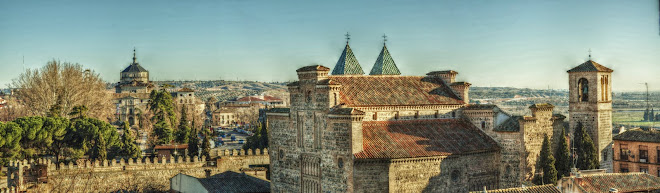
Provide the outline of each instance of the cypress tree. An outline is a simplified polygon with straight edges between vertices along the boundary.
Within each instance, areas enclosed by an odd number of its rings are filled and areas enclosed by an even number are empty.
[[[567,139],[565,131],[562,127],[562,131],[561,136],[559,140],[559,145],[557,148],[556,159],[555,166],[558,172],[557,178],[559,179],[560,178],[565,176],[569,176],[570,172],[571,165],[571,161],[568,144],[566,140]]]
[[[192,157],[200,155],[199,154],[199,141],[196,128],[195,130],[194,128],[193,131],[190,136],[189,134],[188,145],[188,156]]]
[[[591,138],[587,132],[583,129],[581,129],[581,142],[576,141],[576,143],[579,143],[580,150],[578,153],[577,167],[583,170],[596,169],[599,167],[598,155],[594,144]]]
[[[108,159],[107,158],[107,155],[106,142],[103,137],[103,135],[99,135],[97,139],[96,144],[94,148],[94,159],[99,161]]]
[[[555,160],[551,152],[550,143],[547,135],[545,135],[540,154],[538,162],[538,169],[541,170],[537,172],[543,172],[542,178],[539,176],[535,177],[535,184],[552,184],[556,183],[557,179],[557,171],[555,168]]]
[[[131,129],[128,127],[128,123],[124,123],[124,134],[122,135],[123,155],[130,158],[137,158],[141,157],[141,152],[139,148],[135,142],[135,140],[133,137]]]
[[[202,153],[201,151],[202,156],[206,156],[208,159],[210,155],[210,148],[209,133],[205,134],[202,144],[201,143]],[[203,161],[205,161],[204,159]]]
[[[185,143],[188,139],[189,134],[190,136],[190,126],[188,125],[186,109],[185,106],[181,108],[181,119],[180,119],[178,128],[176,132],[176,136],[175,139],[177,143]]]

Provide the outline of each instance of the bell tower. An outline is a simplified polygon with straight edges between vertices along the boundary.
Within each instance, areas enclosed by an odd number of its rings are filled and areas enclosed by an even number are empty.
[[[569,126],[573,132],[580,122],[592,139],[598,151],[600,166],[601,169],[607,169],[608,172],[612,172],[612,163],[613,155],[611,151],[612,145],[612,103],[611,78],[612,70],[595,62],[591,59],[568,71],[569,77],[569,115],[570,119]]]

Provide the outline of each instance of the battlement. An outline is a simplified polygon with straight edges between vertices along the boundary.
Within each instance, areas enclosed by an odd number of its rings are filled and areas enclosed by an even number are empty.
[[[91,169],[104,171],[123,170],[152,169],[157,169],[161,168],[165,169],[174,168],[182,168],[201,167],[205,166],[207,160],[206,156],[199,157],[195,156],[194,157],[172,156],[173,157],[155,158],[145,157],[140,159],[134,158],[112,160],[94,161],[86,160],[75,163],[70,161],[67,165],[63,163],[55,164],[49,159],[39,158],[41,159],[20,160],[10,161],[9,168],[37,169],[37,166],[47,166],[48,171],[59,170]],[[248,149],[247,151],[242,149],[222,150],[214,150],[210,151],[211,162],[215,160],[212,158],[233,157],[268,156],[268,148],[262,149]]]

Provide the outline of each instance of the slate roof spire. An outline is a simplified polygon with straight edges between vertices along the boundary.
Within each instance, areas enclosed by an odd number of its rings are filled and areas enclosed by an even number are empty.
[[[384,44],[382,49],[375,63],[370,72],[370,75],[399,75],[401,74],[390,54],[386,46],[387,36],[383,35],[384,40]]]
[[[345,36],[346,36],[346,44],[345,48],[342,53],[331,74],[334,75],[360,75],[364,74],[364,72],[349,46],[350,34],[347,33]]]

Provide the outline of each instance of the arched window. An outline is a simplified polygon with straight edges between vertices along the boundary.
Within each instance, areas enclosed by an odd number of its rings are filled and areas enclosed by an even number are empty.
[[[455,118],[456,116],[456,112],[454,111],[452,111],[452,118]]]
[[[309,103],[312,101],[312,95],[311,91],[307,91],[306,94],[306,102]]]
[[[481,128],[482,130],[485,129],[486,125],[486,122],[485,121],[481,121]]]
[[[587,79],[583,78],[581,78],[578,82],[578,101],[585,102],[589,101],[588,96],[589,90],[588,86],[588,82]]]

